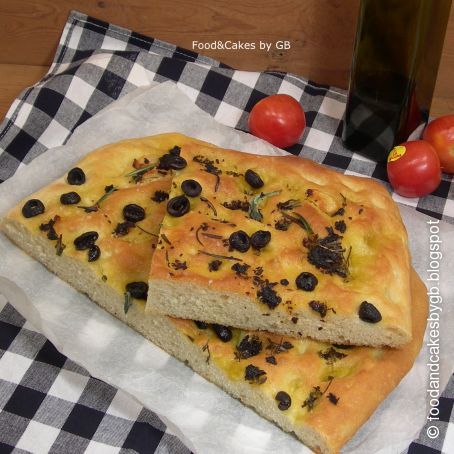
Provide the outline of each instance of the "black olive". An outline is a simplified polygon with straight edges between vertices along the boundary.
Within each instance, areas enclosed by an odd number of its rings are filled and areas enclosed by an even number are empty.
[[[270,309],[274,309],[276,307],[282,302],[282,298],[278,295],[274,289],[272,284],[266,284],[257,292],[257,296],[261,302],[267,305]]]
[[[279,391],[275,396],[275,400],[278,401],[278,406],[279,410],[284,411],[291,407],[291,397],[287,393],[283,391]]]
[[[281,285],[285,286],[289,285],[289,281],[286,279],[281,279],[280,282]]]
[[[231,200],[233,201],[227,201],[222,203],[223,206],[228,209],[233,210],[240,210],[246,212],[248,212],[250,208],[250,203],[247,201],[235,200]]]
[[[239,276],[247,276],[247,271],[250,267],[251,266],[245,263],[242,264],[237,262],[231,266],[231,270],[235,271],[236,275]]]
[[[81,199],[78,193],[73,191],[71,192],[65,193],[60,196],[60,202],[65,205],[71,205],[79,203]]]
[[[22,213],[25,218],[30,218],[38,215],[44,213],[45,209],[44,205],[40,200],[36,199],[29,199],[24,205],[22,209]]]
[[[341,277],[346,278],[348,270],[346,268],[341,241],[342,237],[335,233],[332,227],[327,227],[327,236],[318,239],[314,242],[309,241],[306,237],[303,241],[304,246],[309,249],[307,257],[308,261],[322,271],[329,274],[336,274]]]
[[[221,341],[225,343],[230,341],[232,338],[232,334],[231,329],[223,325],[213,324],[212,327],[215,332],[217,336]]]
[[[344,220],[340,220],[335,222],[335,229],[342,233],[345,233],[347,227],[345,222]]]
[[[126,291],[129,292],[132,297],[136,299],[146,300],[147,298],[148,288],[148,284],[144,282],[131,282],[126,285]]]
[[[296,282],[297,289],[298,288],[305,291],[313,291],[317,285],[318,284],[318,280],[312,273],[308,272],[303,272],[299,275],[298,275],[295,282]]]
[[[91,248],[99,237],[98,233],[95,231],[90,231],[84,233],[78,237],[74,240],[74,244],[77,250],[85,250]]]
[[[181,185],[181,188],[184,193],[185,194],[190,197],[195,197],[199,196],[202,190],[202,186],[195,180],[191,179],[187,179],[189,180],[184,180]]]
[[[198,321],[194,321],[195,325],[196,323],[197,328],[203,330],[208,328],[208,324],[206,322]]]
[[[376,323],[382,320],[382,318],[381,314],[377,308],[372,304],[367,302],[368,301],[363,301],[359,307],[358,314],[360,319],[363,321],[370,323]]]
[[[294,347],[292,343],[288,341],[284,341],[282,344],[282,347],[287,350],[292,349]]]
[[[88,251],[88,262],[92,262],[98,260],[101,254],[101,250],[100,249],[97,245],[94,245],[90,247]]]
[[[184,195],[180,195],[173,198],[168,201],[167,206],[167,212],[172,216],[176,217],[180,217],[184,215],[189,212],[190,208],[190,203],[188,198]]]
[[[271,233],[268,231],[260,230],[256,232],[251,236],[251,244],[254,249],[258,250],[263,248],[270,242],[271,238]]]
[[[181,170],[187,166],[187,162],[184,158],[180,156],[175,154],[167,153],[159,158],[159,162],[157,167],[158,169],[167,170],[173,169],[174,170]]]
[[[84,171],[80,168],[79,167],[75,167],[68,172],[67,178],[67,182],[71,185],[81,185],[85,183],[86,179]]]
[[[58,240],[59,237],[58,236],[54,228],[52,228],[48,231],[47,236],[47,238],[51,240]]]
[[[252,188],[257,189],[261,188],[264,184],[263,180],[261,178],[257,173],[250,169],[248,169],[245,174],[245,179],[246,181]]]
[[[237,351],[235,354],[237,358],[242,359],[247,359],[254,356],[258,355],[262,350],[262,343],[259,338],[255,335],[250,336],[246,335],[242,340],[236,347]]]
[[[170,155],[173,156],[175,156],[174,157],[170,164],[170,168],[174,170],[180,170],[186,167],[187,166],[187,162],[183,157],[174,155]]]
[[[173,155],[179,156],[181,152],[181,148],[179,146],[175,145],[172,149],[169,150],[169,153]]]
[[[55,224],[57,219],[57,215],[47,223],[42,223],[38,228],[42,231],[47,232],[47,238],[51,240],[58,240],[59,237],[54,227]]]
[[[214,271],[218,271],[221,265],[222,265],[222,261],[218,260],[214,260],[210,262],[209,261],[208,267],[210,272]]]
[[[257,384],[263,384],[267,379],[266,372],[258,367],[251,364],[249,364],[245,369],[245,380],[252,384],[254,383]]]
[[[343,216],[345,213],[345,209],[342,207],[338,209],[335,213],[331,215],[332,217],[339,216]]]
[[[234,232],[230,235],[229,240],[229,244],[231,248],[238,251],[243,253],[248,251],[250,247],[250,239],[246,232],[245,232],[241,230]]]
[[[153,197],[151,197],[152,200],[158,203],[160,203],[168,199],[169,198],[169,194],[167,192],[158,190],[159,191],[155,191],[155,193]]]
[[[313,311],[318,313],[323,319],[326,315],[328,310],[326,303],[318,301],[313,300],[308,303],[309,306]]]
[[[277,362],[275,356],[269,356],[265,358],[266,362],[270,364],[277,365]]]
[[[145,218],[145,211],[141,206],[134,204],[127,204],[123,209],[123,216],[125,220],[131,222],[135,223],[141,221]]]
[[[118,223],[117,225],[113,231],[112,233],[117,236],[124,236],[128,234],[131,228],[135,227],[135,224],[129,221],[124,221],[126,222]]]

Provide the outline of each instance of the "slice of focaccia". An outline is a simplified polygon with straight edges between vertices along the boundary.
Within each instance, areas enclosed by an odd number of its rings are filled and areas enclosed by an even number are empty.
[[[221,326],[171,318],[155,313],[145,314],[146,282],[160,224],[164,215],[167,193],[171,185],[169,170],[182,166],[176,147],[191,143],[202,144],[179,135],[170,134],[150,138],[125,141],[102,148],[90,154],[65,176],[21,202],[3,221],[3,229],[11,239],[54,272],[115,316],[219,386],[285,430],[293,433],[316,452],[330,453],[338,451],[353,435],[410,368],[420,347],[426,316],[425,288],[416,275],[412,276],[412,293],[413,340],[399,350],[329,344],[310,340],[300,340],[264,332],[248,332]]]
[[[174,169],[181,168],[182,162],[177,144],[198,141],[178,134],[166,134],[147,138],[128,140],[105,146],[86,155],[77,165],[56,181],[19,203],[2,221],[2,229],[10,239],[64,280],[108,310],[123,319],[127,311],[134,313],[145,305],[148,287],[147,283],[152,253],[157,241],[160,224],[164,215]],[[121,308],[116,302],[122,301]]]
[[[254,332],[150,314],[150,326],[145,333],[152,341],[245,404],[286,431],[294,434],[304,443],[317,453],[336,453],[368,419],[379,405],[396,386],[412,366],[422,344],[427,319],[427,298],[425,286],[413,270],[411,276],[412,322],[412,340],[400,349],[361,347],[325,343],[306,339],[299,339],[263,332]]]
[[[153,258],[149,283],[151,289],[148,307],[167,315],[248,329],[269,331],[296,337],[308,337],[330,342],[378,346],[401,346],[411,339],[410,281],[407,236],[396,205],[383,186],[369,179],[343,175],[301,158],[259,156],[228,150],[210,148],[195,144],[182,145],[181,155],[188,163],[174,178],[158,245]]]

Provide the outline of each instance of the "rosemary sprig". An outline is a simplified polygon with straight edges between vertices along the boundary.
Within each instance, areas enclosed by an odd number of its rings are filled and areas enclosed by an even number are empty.
[[[63,252],[63,251],[66,247],[66,246],[62,241],[62,234],[60,234],[57,240],[57,242],[55,246],[57,256],[61,256]]]
[[[290,199],[284,202],[280,202],[277,204],[277,208],[280,210],[291,210],[300,206],[301,204],[300,200],[296,199]]]
[[[83,209],[87,213],[93,212],[97,212],[99,208],[101,203],[105,200],[112,194],[118,190],[119,189],[113,186],[107,186],[106,189],[105,194],[102,195],[93,205],[89,206],[77,206],[77,208]]]
[[[294,212],[290,215],[282,211],[281,210],[281,215],[282,213],[283,217],[298,225],[308,232],[311,235],[315,234],[314,233],[310,225],[306,219],[301,215],[298,213]]]
[[[278,354],[286,352],[294,347],[293,346],[289,341],[283,341],[283,338],[281,338],[279,343],[274,342],[274,341],[267,337],[268,343],[267,347],[266,345],[266,350],[270,350],[272,354]]]
[[[339,193],[342,198],[342,206],[344,209],[347,205],[347,199],[343,194],[339,192]]]
[[[131,295],[130,292],[125,292],[124,295],[124,312],[126,315],[129,309],[132,305]]]
[[[352,250],[352,246],[350,246],[349,249],[347,256],[346,260],[345,258],[346,268],[349,269],[350,263],[350,258]]]
[[[196,230],[196,234],[195,232],[196,238],[197,240],[200,245],[205,246],[200,239],[199,234],[200,230],[205,231],[208,229],[208,224],[206,223],[202,223]]]
[[[171,241],[168,238],[164,233],[161,233],[161,237],[163,241],[169,245],[172,245]]]
[[[215,192],[217,192],[219,188],[220,182],[220,174],[222,174],[222,170],[215,166],[214,161],[211,160],[201,155],[200,155],[193,157],[193,161],[201,164],[205,166],[204,171],[211,174],[215,176],[216,180],[214,191]]]
[[[118,190],[119,189],[113,186],[106,187],[106,189],[107,189],[105,193],[95,204],[96,205],[98,205],[104,201],[105,199]]]
[[[132,177],[132,180],[137,183],[137,182],[141,180],[144,174],[150,170],[152,170],[157,165],[153,164],[150,164],[130,172],[124,176],[128,177]]]
[[[224,236],[215,234],[207,233],[202,233],[203,236],[208,238],[217,239],[223,239],[223,237]]]
[[[259,221],[263,221],[263,216],[260,210],[260,204],[268,198],[273,197],[280,194],[283,191],[279,190],[280,191],[275,191],[267,193],[263,193],[263,192],[256,196],[251,199],[249,211],[248,215],[252,219]]]
[[[203,352],[207,351],[208,355],[206,359],[206,362],[208,365],[211,357],[211,353],[209,347],[209,342],[208,340],[204,346],[203,344],[202,351]]]
[[[220,259],[230,260],[235,261],[242,262],[243,260],[239,258],[232,256],[228,256],[220,255],[212,253],[207,252],[202,250],[198,250],[199,253],[215,258]]]
[[[313,409],[320,398],[326,393],[330,386],[334,378],[335,377],[329,376],[329,382],[322,392],[319,386],[313,387],[308,396],[303,403],[302,408],[308,407],[308,411],[314,410]],[[338,399],[334,394],[330,393],[332,396],[327,398],[336,406]]]
[[[154,237],[158,238],[158,235],[148,231],[139,226],[140,225],[135,224],[135,228],[136,226],[137,228],[145,233],[146,233]]]
[[[200,196],[200,200],[206,203],[211,210],[212,210],[215,217],[217,217],[217,213],[216,209],[211,201],[206,198],[202,196]]]
[[[349,265],[351,253],[351,248],[345,257],[346,250],[343,246],[341,241],[343,237],[335,233],[334,232],[332,227],[325,227],[328,233],[325,237],[321,238],[316,235],[311,235],[303,240],[303,244],[308,250],[308,261],[323,272],[331,275],[336,274],[342,278],[347,279],[349,274]]]
[[[322,350],[318,351],[318,356],[326,361],[327,365],[333,366],[334,363],[344,358],[348,355],[337,350],[332,346],[324,350]]]
[[[213,221],[221,223],[229,226],[230,227],[236,227],[238,226],[234,223],[228,221],[224,219],[210,218]]]
[[[308,396],[304,401],[302,407],[303,408],[307,407],[309,411],[314,410],[313,409],[315,405],[319,399],[323,394],[319,386],[315,386],[310,392]]]

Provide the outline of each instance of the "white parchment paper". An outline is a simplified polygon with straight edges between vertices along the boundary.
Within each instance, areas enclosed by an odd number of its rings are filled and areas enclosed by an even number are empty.
[[[129,393],[151,410],[155,410],[188,447],[198,453],[254,453],[275,452],[282,454],[310,452],[300,442],[263,419],[119,322],[14,246],[0,234],[0,291],[33,326],[49,338],[60,351],[87,369],[93,375]],[[224,147],[260,154],[286,154],[285,152],[249,135],[220,124],[200,109],[171,82],[152,87],[140,88],[112,104],[77,129],[66,145],[48,151],[17,172],[15,176],[0,186],[0,216],[24,197],[62,175],[85,154],[99,146],[126,138],[139,137],[167,132],[180,132]],[[361,453],[397,453],[404,449],[417,435],[424,423],[427,409],[428,348],[424,345],[414,367],[345,448],[344,452]],[[442,255],[440,266],[438,287],[443,297],[440,336],[441,363],[440,388],[445,386],[452,372],[454,311],[452,306],[454,285],[448,283],[449,271],[454,269],[454,226],[439,222]],[[429,218],[403,205],[401,212],[409,233],[414,266],[424,281],[428,277],[429,261]]]

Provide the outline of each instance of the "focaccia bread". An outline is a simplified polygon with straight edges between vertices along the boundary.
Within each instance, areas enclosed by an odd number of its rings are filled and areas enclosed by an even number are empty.
[[[174,169],[181,167],[181,160],[178,156],[179,149],[175,145],[198,141],[178,134],[165,134],[148,138],[128,140],[105,146],[88,154],[63,176],[48,186],[23,200],[2,220],[1,227],[8,237],[29,254],[70,284],[116,315],[124,315],[128,310],[133,312],[145,305],[148,287],[147,283],[152,253],[157,241],[160,224],[164,215]],[[118,297],[123,303],[119,314],[116,302]]]
[[[316,453],[337,453],[366,421],[411,368],[422,344],[427,319],[427,301],[426,288],[415,272],[411,273],[412,322],[412,340],[400,349],[361,347],[324,343],[307,339],[300,340],[270,333],[247,331],[180,319],[167,318],[154,314],[148,320],[152,326],[143,334],[168,352],[269,420],[296,436]]]
[[[158,246],[152,260],[149,308],[171,316],[233,326],[245,329],[264,330],[296,337],[307,337],[330,342],[377,346],[400,346],[411,340],[409,257],[406,232],[395,204],[383,186],[369,179],[343,175],[302,158],[259,156],[228,150],[205,147],[198,144],[188,144],[181,147],[181,155],[188,163],[174,178]]]
[[[334,345],[310,340],[299,340],[265,332],[248,332],[222,326],[171,318],[155,313],[145,313],[146,280],[159,229],[166,205],[166,195],[171,185],[169,168],[181,167],[182,160],[169,157],[178,155],[175,146],[185,147],[189,143],[205,146],[200,142],[179,135],[169,134],[150,138],[126,141],[104,147],[90,154],[77,165],[78,170],[70,172],[55,182],[21,202],[3,221],[2,227],[9,237],[26,251],[80,291],[90,296],[96,303],[208,379],[285,430],[293,433],[316,452],[335,453],[349,440],[411,367],[422,342],[427,310],[425,288],[414,272],[412,279],[413,340],[399,350]],[[76,240],[88,232],[92,233]]]

